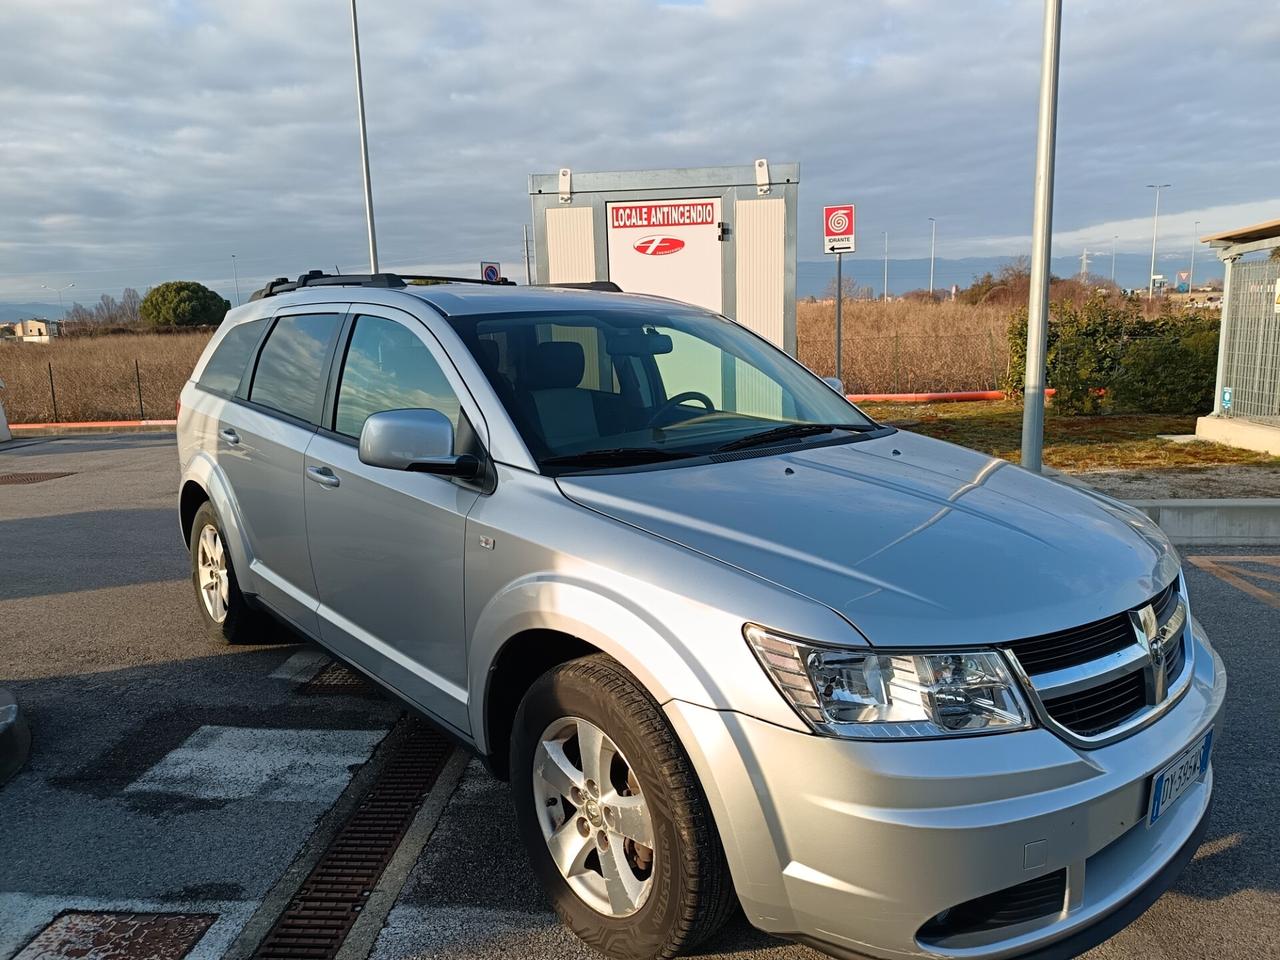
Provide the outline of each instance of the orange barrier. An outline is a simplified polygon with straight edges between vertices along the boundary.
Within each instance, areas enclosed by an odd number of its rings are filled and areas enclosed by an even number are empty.
[[[9,424],[12,431],[43,429],[98,428],[109,428],[151,426],[176,426],[176,420],[120,420],[116,421],[57,422],[45,423]]]
[[[1006,399],[1006,394],[1002,391],[963,391],[959,392],[923,393],[869,394],[850,394],[846,397],[853,403],[873,402],[882,403],[919,403],[942,402],[994,401]],[[1052,397],[1057,392],[1052,388],[1046,388],[1045,397]]]

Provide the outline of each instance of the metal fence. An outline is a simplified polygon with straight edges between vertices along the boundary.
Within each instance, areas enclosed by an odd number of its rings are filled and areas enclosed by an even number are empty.
[[[1227,326],[1222,388],[1231,390],[1230,406],[1222,408],[1224,416],[1280,423],[1280,316],[1275,303],[1276,283],[1280,276],[1280,260],[1249,261],[1233,264],[1226,316],[1223,321]]]

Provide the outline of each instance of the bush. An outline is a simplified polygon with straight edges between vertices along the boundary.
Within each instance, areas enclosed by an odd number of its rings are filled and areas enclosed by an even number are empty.
[[[1218,319],[1211,313],[1173,312],[1167,308],[1157,316],[1148,316],[1144,304],[1132,297],[1122,299],[1100,291],[1080,305],[1062,301],[1051,306],[1046,355],[1047,384],[1055,389],[1053,411],[1068,414],[1093,414],[1115,410],[1169,413],[1194,413],[1211,407],[1215,379]],[[1024,391],[1026,309],[1016,312],[1008,327],[1010,369],[1002,386],[1013,395]]]
[[[208,288],[196,282],[188,281],[170,281],[153,288],[142,301],[139,307],[139,313],[143,323],[152,328],[177,327],[196,327],[219,324],[230,307],[230,303]]]

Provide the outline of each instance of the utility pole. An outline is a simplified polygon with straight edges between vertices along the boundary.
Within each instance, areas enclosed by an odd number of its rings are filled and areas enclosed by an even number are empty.
[[[842,276],[842,253],[837,251],[836,256],[835,331],[835,375],[836,379],[842,379],[842,305],[843,299]]]
[[[1061,13],[1061,0],[1045,0],[1045,5],[1034,196],[1033,243],[1029,301],[1023,425],[1021,444],[1021,465],[1037,474],[1042,470],[1045,370],[1047,334],[1049,270],[1052,224],[1052,212]]]
[[[241,304],[240,291],[238,284],[238,274],[235,254],[231,254],[231,263],[233,270],[233,278],[235,286],[236,302],[237,307]]]
[[[884,286],[883,299],[887,302],[889,298],[888,281],[888,264],[889,242],[889,236],[887,232],[883,232],[884,246]]]
[[[522,225],[524,260],[526,285],[531,285],[531,279],[530,258],[528,238],[527,225]]]
[[[374,274],[379,273],[368,151],[360,50],[359,44],[356,0],[351,0],[351,13],[358,120],[360,139],[363,180],[367,225],[370,267],[370,272]]]
[[[1148,300],[1152,299],[1154,295],[1154,283],[1157,249],[1159,203],[1161,190],[1172,185],[1165,182],[1165,184],[1147,184],[1146,186],[1155,190],[1155,209],[1153,219],[1153,237],[1151,261],[1149,276],[1149,287]]]
[[[1111,281],[1115,283],[1116,253],[1116,242],[1118,239],[1118,235],[1113,235],[1112,241],[1111,260]]]
[[[1082,280],[1087,280],[1088,274],[1088,268],[1090,260],[1089,252],[1086,247],[1082,249],[1080,275]]]
[[[936,219],[932,217],[928,217],[931,224],[930,270],[929,277],[929,289],[930,299],[932,302],[934,290],[934,273],[935,259],[936,237]]]
[[[1196,252],[1198,241],[1198,229],[1200,221],[1196,219],[1193,226],[1193,241],[1191,251],[1191,258],[1188,276],[1188,293],[1192,292],[1194,288],[1194,272]]]

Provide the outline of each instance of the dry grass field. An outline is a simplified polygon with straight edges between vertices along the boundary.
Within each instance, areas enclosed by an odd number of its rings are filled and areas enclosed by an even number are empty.
[[[140,418],[138,381],[141,385],[142,412],[147,420],[173,418],[177,397],[209,338],[209,331],[169,335],[141,334],[56,339],[49,344],[0,342],[0,378],[6,386],[0,397],[11,423],[131,419]],[[50,366],[56,398],[56,418],[50,387]]]
[[[843,336],[841,377],[850,393],[923,392],[996,389],[1009,361],[1005,331],[1012,308],[1004,305],[942,302],[845,300],[842,320]],[[834,327],[835,301],[797,303],[798,359],[823,376],[835,375]]]
[[[0,397],[11,423],[139,418],[139,406],[134,361],[138,361],[145,419],[172,418],[177,395],[210,335],[206,332],[167,335],[136,334],[58,339],[49,345],[0,342],[0,376],[7,388]],[[1008,361],[1004,332],[1009,310],[1008,306],[949,303],[847,301],[844,310],[843,378],[850,392],[917,392],[996,388]],[[799,359],[823,376],[834,374],[834,301],[797,304]],[[51,363],[57,404],[56,418],[48,380]]]

